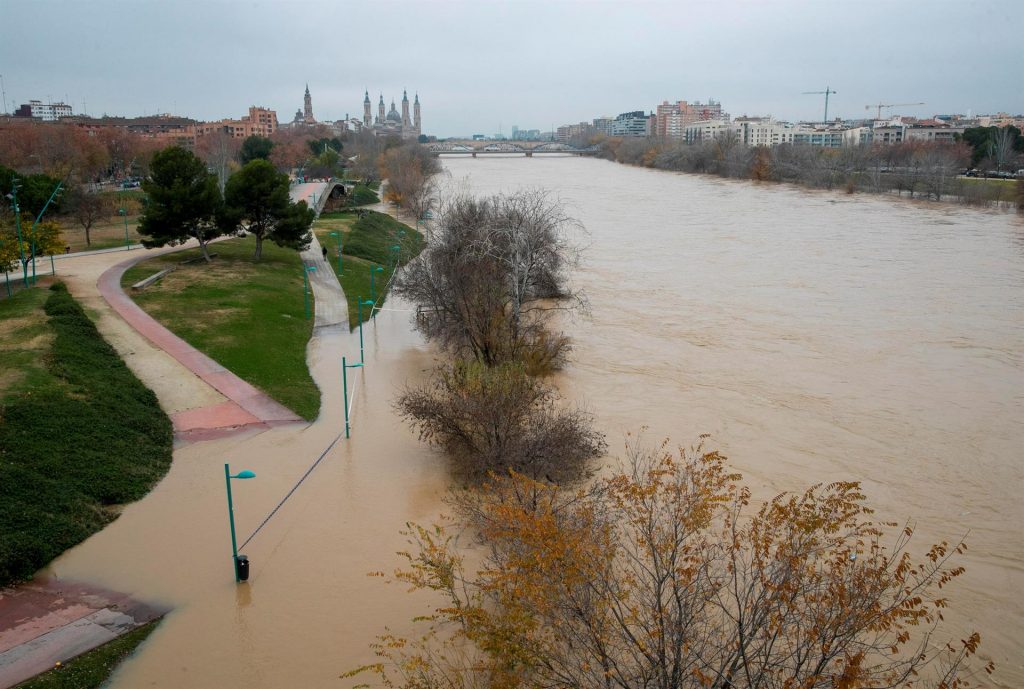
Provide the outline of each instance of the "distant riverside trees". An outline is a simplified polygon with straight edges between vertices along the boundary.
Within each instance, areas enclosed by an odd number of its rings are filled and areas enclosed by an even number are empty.
[[[771,147],[748,147],[733,136],[725,136],[690,144],[684,142],[636,138],[607,138],[600,141],[605,157],[619,162],[661,169],[712,174],[724,177],[795,183],[816,188],[882,193],[890,191],[939,200],[952,196],[963,203],[1013,202],[1013,197],[997,187],[986,186],[958,177],[970,164],[978,149],[964,142],[954,144],[912,141],[899,144],[827,148],[803,145],[783,144]],[[1024,139],[1012,139],[1012,128],[1005,128],[1000,144],[988,139],[980,145],[1003,151],[1003,168],[1012,167],[1014,159],[1024,167],[1024,158],[1016,158],[1006,152],[1019,142],[1024,146]],[[991,161],[992,170],[998,165]]]
[[[440,162],[423,147],[415,143],[407,143],[384,150],[378,161],[381,176],[388,180],[384,198],[420,217],[431,208],[436,191],[434,176],[441,171]]]

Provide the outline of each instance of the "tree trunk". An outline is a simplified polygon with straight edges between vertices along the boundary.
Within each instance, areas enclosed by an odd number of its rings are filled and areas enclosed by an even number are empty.
[[[255,235],[256,244],[255,249],[254,256],[256,260],[260,260],[262,255],[262,248],[263,238],[259,233]]]

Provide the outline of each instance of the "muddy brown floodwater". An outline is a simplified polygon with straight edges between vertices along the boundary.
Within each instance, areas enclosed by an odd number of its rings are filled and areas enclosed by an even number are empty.
[[[967,572],[951,589],[950,629],[978,629],[983,639],[981,656],[996,661],[995,686],[1024,687],[1020,638],[1024,638],[1024,500],[1024,222],[1010,214],[678,175],[583,158],[444,158],[453,182],[481,194],[533,185],[563,197],[589,233],[584,265],[576,280],[590,298],[590,315],[566,324],[576,344],[573,363],[557,381],[567,397],[585,402],[606,432],[614,455],[628,433],[647,425],[646,438],[690,445],[701,432],[727,454],[760,498],[832,480],[859,480],[881,519],[916,523],[916,553],[935,540],[968,537]],[[126,509],[121,519],[54,563],[53,571],[175,606],[175,611],[115,677],[114,687],[348,687],[338,674],[373,659],[366,646],[386,624],[400,632],[424,602],[365,573],[396,567],[403,523],[435,517],[448,479],[444,467],[396,418],[390,406],[396,389],[431,366],[431,354],[410,328],[408,312],[391,311],[367,328],[367,367],[355,395],[353,437],[340,443],[246,551],[254,566],[250,585],[232,583],[222,464],[255,470],[257,479],[234,482],[239,532],[247,535],[333,439],[341,426],[340,354],[358,358],[358,337],[334,331],[321,332],[311,351],[314,374],[324,390],[323,413],[318,423],[179,448],[170,474],[150,496]]]

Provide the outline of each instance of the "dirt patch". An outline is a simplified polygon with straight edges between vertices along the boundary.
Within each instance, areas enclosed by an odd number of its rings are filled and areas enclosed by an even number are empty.
[[[17,331],[12,334],[12,339],[16,340],[0,343],[0,351],[39,350],[48,350],[53,338],[53,333],[43,333],[27,339],[21,340],[16,339],[18,334]]]

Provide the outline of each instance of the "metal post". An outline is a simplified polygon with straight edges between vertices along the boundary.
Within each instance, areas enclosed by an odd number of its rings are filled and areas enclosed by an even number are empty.
[[[308,273],[304,266],[303,270],[304,284],[304,296],[305,316],[306,320],[309,320],[311,315],[310,312],[309,294]]]
[[[350,429],[349,408],[347,386],[347,368],[358,368],[363,367],[363,363],[348,364],[345,356],[342,357],[343,369],[343,397],[345,428],[345,437],[350,438]]]
[[[55,264],[54,257],[51,253],[50,257],[51,261],[51,274],[55,276]]]
[[[20,207],[17,201],[17,183],[15,179],[12,183],[12,203],[15,214],[15,222],[19,251],[19,257],[22,264],[24,285],[27,289],[28,285],[27,263],[24,250],[24,243],[21,231],[20,216]]]
[[[236,583],[239,583],[237,564],[237,546],[233,513],[233,506],[230,479],[230,473],[229,466],[226,462],[224,466],[229,515],[229,520],[233,554],[232,558],[233,568],[235,575]]]
[[[371,286],[371,301],[376,305],[376,300],[374,280],[375,274],[379,272],[383,272],[383,267],[379,266],[375,266],[370,268]],[[375,318],[375,313],[371,313],[371,318]]]
[[[360,362],[364,364],[364,349],[363,332],[361,312],[363,301],[360,295],[357,299],[357,316],[359,328],[360,348]]]
[[[339,277],[342,273],[342,248],[340,232],[336,234],[337,249],[338,265],[338,269]]]
[[[125,234],[126,250],[130,250],[130,246],[129,233],[127,219],[127,212],[126,208],[121,208],[120,213],[124,219]]]
[[[12,289],[11,291],[9,272],[5,270],[5,274],[6,286],[7,296],[10,298],[12,295]]]
[[[347,389],[347,368],[346,357],[343,355],[343,387],[344,399],[343,403],[344,407],[345,431],[345,435],[346,439],[350,437],[349,415]]]
[[[35,255],[35,250],[36,228],[47,209],[57,195],[61,190],[64,182],[67,178],[67,175],[64,180],[59,181],[57,185],[35,219],[33,223],[30,231],[32,235],[32,264],[33,274],[32,281],[34,285],[36,278]],[[27,273],[27,265],[26,270]]]

